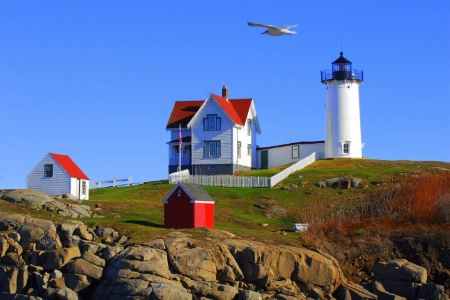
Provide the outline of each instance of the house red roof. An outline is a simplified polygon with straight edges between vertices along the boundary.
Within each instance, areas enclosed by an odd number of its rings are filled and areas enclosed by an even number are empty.
[[[75,178],[89,180],[89,179],[83,172],[73,161],[68,155],[64,155],[60,154],[50,153],[50,156],[68,173],[70,177]]]
[[[166,128],[178,128],[181,123],[181,127],[187,127],[187,125],[197,112],[204,103],[203,99],[198,101],[179,101],[175,102],[173,109]],[[218,103],[231,119],[235,124],[245,125],[246,119],[248,115],[252,101],[250,98],[246,99],[228,99],[228,101],[224,98],[214,94],[211,94],[212,96]]]
[[[181,127],[187,127],[187,125],[192,118],[197,112],[201,106],[204,102],[203,100],[197,101],[176,101],[169,119],[167,126],[167,128],[178,128],[181,123]]]

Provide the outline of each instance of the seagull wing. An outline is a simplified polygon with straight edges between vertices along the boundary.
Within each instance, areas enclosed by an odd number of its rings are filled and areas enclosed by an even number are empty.
[[[297,24],[293,25],[286,25],[279,27],[283,29],[288,29],[293,27],[297,27],[299,25]]]
[[[277,29],[279,28],[273,25],[260,24],[256,23],[248,22],[249,27],[250,26],[259,27],[264,27],[270,29]]]

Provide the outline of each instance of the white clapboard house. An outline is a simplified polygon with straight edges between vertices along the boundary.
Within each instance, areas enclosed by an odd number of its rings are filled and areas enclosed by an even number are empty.
[[[189,170],[190,174],[199,175],[234,174],[239,171],[257,167],[257,157],[256,136],[261,132],[254,103],[251,98],[239,99],[229,99],[227,86],[223,86],[221,95],[210,94],[206,100],[184,101],[175,102],[166,128],[171,134],[171,140],[167,143],[169,147],[169,174],[178,171],[180,162],[180,148],[181,150],[181,170]]]
[[[45,193],[49,195],[57,195],[70,194],[81,200],[89,200],[89,179],[85,174],[74,162],[68,155],[57,154],[53,153],[48,153],[30,173],[27,177],[27,189],[37,190]]]

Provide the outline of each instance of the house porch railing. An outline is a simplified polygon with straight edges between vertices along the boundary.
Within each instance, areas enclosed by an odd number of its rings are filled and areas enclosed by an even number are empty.
[[[174,184],[178,182],[189,183],[193,183],[205,186],[235,187],[252,188],[271,188],[286,178],[294,172],[300,170],[316,161],[316,154],[315,152],[307,157],[299,161],[275,175],[271,177],[244,176],[222,175],[196,175],[190,176],[182,171],[182,173],[175,172],[169,175],[169,183]]]

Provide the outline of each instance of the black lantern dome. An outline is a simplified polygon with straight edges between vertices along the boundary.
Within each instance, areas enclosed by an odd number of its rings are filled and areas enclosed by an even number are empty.
[[[343,56],[343,52],[340,52],[340,57],[332,62],[332,71],[321,71],[321,82],[323,83],[327,81],[338,80],[355,80],[359,82],[363,81],[363,70],[356,70],[352,69],[352,62],[347,59]]]

